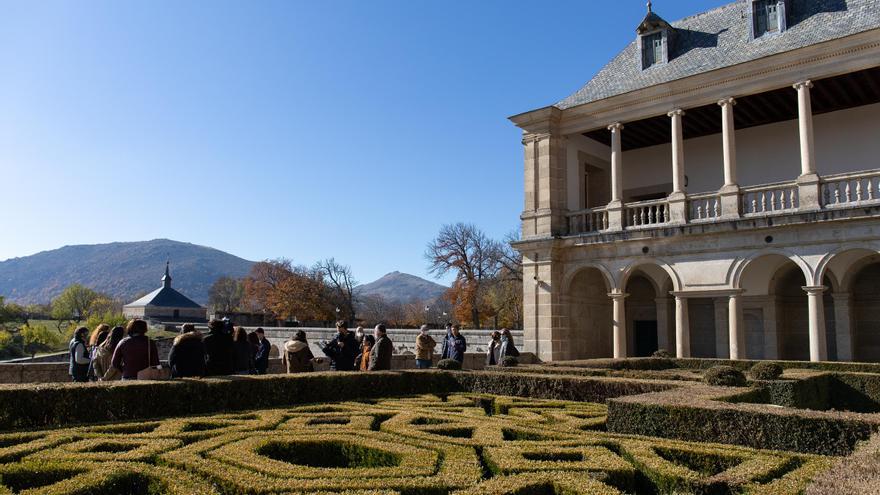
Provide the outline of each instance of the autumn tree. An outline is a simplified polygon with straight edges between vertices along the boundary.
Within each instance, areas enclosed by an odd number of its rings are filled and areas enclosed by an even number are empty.
[[[301,320],[327,320],[329,315],[328,304],[325,298],[326,290],[322,274],[315,270],[300,266],[294,266],[291,261],[283,258],[255,263],[249,274],[244,280],[244,288],[245,298],[250,306],[273,315],[276,319],[287,320],[296,319]]]
[[[244,286],[243,281],[226,276],[217,279],[212,285],[209,291],[209,304],[217,311],[226,313],[240,310],[242,305],[242,300],[244,296]]]
[[[462,321],[469,319],[475,328],[480,328],[481,324],[480,318],[483,292],[485,288],[485,282],[495,277],[500,267],[501,247],[497,241],[491,239],[475,226],[471,224],[458,223],[444,225],[436,238],[429,243],[425,255],[430,265],[430,272],[438,278],[452,272],[455,276],[451,297],[457,302],[452,302],[460,314],[463,307],[470,318],[461,318]]]
[[[357,283],[353,276],[350,266],[339,263],[333,258],[316,263],[314,269],[322,275],[329,289],[329,299],[333,306],[340,309],[340,316],[351,322],[356,319],[356,296],[354,290]]]

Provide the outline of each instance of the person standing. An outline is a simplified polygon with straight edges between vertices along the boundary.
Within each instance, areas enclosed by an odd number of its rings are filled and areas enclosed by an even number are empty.
[[[234,373],[236,355],[235,348],[232,338],[226,331],[226,326],[222,320],[212,320],[209,324],[209,333],[205,336],[203,340],[206,356],[206,365],[205,376],[213,376],[230,375]]]
[[[340,321],[336,323],[337,335],[328,343],[322,349],[325,354],[331,361],[331,369],[338,371],[351,371],[356,369],[355,364],[355,358],[360,350],[354,334],[347,329],[345,322]]]
[[[515,358],[520,356],[520,354],[514,343],[513,337],[511,333],[507,328],[503,328],[501,332],[501,337],[500,354],[498,360],[498,364],[501,364],[501,360],[505,357],[510,356]]]
[[[374,330],[375,343],[369,353],[369,362],[368,371],[385,371],[391,369],[391,365],[393,350],[393,345],[391,340],[387,336],[387,330],[385,324],[378,324]]]
[[[104,340],[104,342],[99,345],[95,354],[95,358],[92,361],[92,367],[98,380],[103,380],[111,373],[112,367],[112,357],[118,345],[125,337],[125,329],[120,326],[116,326],[110,332],[109,337]]]
[[[97,325],[90,335],[88,341],[88,345],[90,364],[88,372],[89,380],[96,380],[103,375],[97,373],[95,369],[95,363],[100,345],[105,342],[110,332],[110,326],[102,322],[101,324]]]
[[[269,357],[271,350],[271,343],[265,337],[265,332],[263,328],[259,327],[254,332],[258,338],[258,347],[254,359],[254,366],[257,374],[263,375],[267,373],[269,362]]]
[[[362,338],[361,348],[360,346],[361,353],[356,358],[356,365],[360,371],[369,371],[370,353],[374,346],[376,341],[375,337],[372,335],[364,335]]]
[[[293,373],[310,372],[314,371],[314,367],[313,362],[314,356],[307,342],[306,334],[303,330],[298,330],[293,338],[285,343],[282,355],[282,360],[287,373],[289,374]]]
[[[429,334],[429,329],[428,325],[421,325],[420,332],[416,339],[416,369],[426,369],[431,368],[434,348],[436,347],[436,342]]]
[[[191,377],[200,377],[205,375],[205,348],[203,343],[201,334],[195,330],[195,325],[191,323],[186,323],[181,328],[181,334],[175,337],[168,359],[171,370],[171,375],[174,378]]]
[[[115,350],[111,362],[111,374],[110,378],[114,378],[116,373],[121,373],[123,380],[136,380],[139,372],[149,367],[159,365],[158,349],[154,341],[148,338],[146,334],[148,329],[146,321],[138,319],[129,320],[126,328],[127,336],[119,344]]]
[[[88,327],[80,327],[75,330],[73,337],[69,343],[69,374],[73,382],[87,382],[90,362],[86,339],[89,333]]]
[[[467,347],[467,343],[465,337],[460,332],[460,326],[456,324],[451,326],[450,335],[446,340],[448,355],[447,359],[452,359],[460,363],[464,363],[464,357]]]
[[[448,349],[449,340],[452,335],[452,324],[448,322],[445,326],[446,333],[443,341],[441,347],[441,360],[449,358],[449,347]]]
[[[501,338],[501,334],[497,331],[493,331],[491,334],[486,357],[486,366],[494,366],[500,364]]]
[[[237,326],[234,327],[232,339],[234,346],[235,357],[234,366],[234,374],[241,375],[251,374],[254,369],[254,349],[248,338],[248,334],[245,328]]]

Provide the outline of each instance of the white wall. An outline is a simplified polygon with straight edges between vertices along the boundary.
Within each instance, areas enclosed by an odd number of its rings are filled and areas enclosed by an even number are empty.
[[[821,175],[880,168],[880,103],[814,116],[815,151],[817,171]],[[799,139],[797,120],[782,122],[736,131],[738,182],[742,186],[794,180],[800,173]],[[696,193],[718,190],[723,184],[723,162],[721,133],[684,141],[685,172],[688,177],[687,192]],[[671,159],[671,144],[665,144],[623,152],[624,191],[672,182]],[[581,135],[569,136],[568,152],[569,180],[568,189],[570,205],[578,205],[579,185],[577,181],[577,150],[584,150],[610,160],[610,148]]]
[[[590,159],[589,164],[595,167],[605,169],[610,175],[610,161],[611,151],[610,147],[579,134],[568,135],[567,144],[567,182],[568,206],[569,210],[579,210],[581,201],[580,194],[580,183],[582,179],[579,175],[579,153],[588,154]]]

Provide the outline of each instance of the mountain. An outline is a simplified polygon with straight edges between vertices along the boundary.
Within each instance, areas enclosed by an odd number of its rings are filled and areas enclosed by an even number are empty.
[[[394,271],[373,282],[356,287],[355,290],[359,296],[380,296],[387,301],[404,302],[433,300],[444,294],[448,287],[408,274]]]
[[[136,297],[160,287],[166,261],[170,259],[173,287],[201,304],[207,303],[210,286],[221,276],[240,277],[246,276],[250,270],[252,262],[213,248],[165,239],[140,242],[120,242],[92,245],[75,245],[0,262],[0,296],[23,304],[48,302],[70,284],[79,283],[127,302],[133,301]]]

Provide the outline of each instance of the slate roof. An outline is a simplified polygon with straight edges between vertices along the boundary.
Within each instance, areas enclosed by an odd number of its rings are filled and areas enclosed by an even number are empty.
[[[748,3],[740,1],[671,23],[676,30],[669,62],[642,70],[635,35],[633,41],[580,90],[556,104],[557,108],[564,109],[737,64],[878,28],[880,28],[880,0],[791,0],[789,4],[788,27],[783,33],[750,40]]]
[[[201,308],[201,306],[173,288],[169,287],[162,287],[150,293],[135,301],[124,306],[129,307],[137,307],[152,306],[178,308]]]

